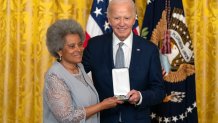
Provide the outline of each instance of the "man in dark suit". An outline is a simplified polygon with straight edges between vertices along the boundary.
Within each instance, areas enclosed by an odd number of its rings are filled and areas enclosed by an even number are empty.
[[[90,39],[87,47],[85,48],[83,58],[83,64],[85,68],[86,72],[92,71],[92,78],[95,86],[98,92],[100,100],[110,97],[114,95],[113,88],[112,69],[115,68],[116,54],[119,47],[119,43],[122,42],[123,44],[121,47],[124,54],[124,67],[129,68],[130,88],[131,90],[128,94],[129,98],[127,102],[116,107],[111,109],[105,110],[101,112],[101,123],[120,123],[118,122],[127,123],[150,123],[150,116],[149,107],[153,105],[157,104],[161,102],[165,96],[160,62],[159,57],[159,51],[157,47],[153,43],[133,34],[132,27],[135,22],[136,14],[136,9],[133,0],[112,0],[109,4],[107,12],[108,19],[111,26],[113,30],[113,33],[95,37]]]

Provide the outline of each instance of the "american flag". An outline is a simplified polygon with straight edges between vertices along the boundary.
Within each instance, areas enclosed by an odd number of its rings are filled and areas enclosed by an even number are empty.
[[[100,35],[111,32],[112,30],[108,22],[107,15],[107,8],[110,1],[111,0],[93,0],[93,2],[90,14],[87,22],[86,31],[86,38],[84,43],[84,47],[86,47],[89,39],[92,37],[99,35]],[[136,17],[136,21],[133,27],[133,32],[138,35],[139,35],[139,30],[138,21]]]

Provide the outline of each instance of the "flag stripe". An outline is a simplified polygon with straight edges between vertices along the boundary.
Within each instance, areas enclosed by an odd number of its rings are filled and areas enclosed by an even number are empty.
[[[88,21],[86,31],[88,33],[90,37],[92,37],[103,34],[102,30],[101,29],[97,23],[96,22],[90,14]]]

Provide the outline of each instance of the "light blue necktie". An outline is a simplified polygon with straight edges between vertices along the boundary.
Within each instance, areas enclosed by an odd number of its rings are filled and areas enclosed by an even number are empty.
[[[122,47],[124,43],[122,42],[120,42],[119,45],[118,49],[116,53],[115,66],[115,68],[124,68],[125,67],[124,62],[124,53]]]
[[[118,49],[116,53],[115,66],[115,68],[124,68],[125,67],[124,62],[124,53],[122,47],[124,44],[125,43],[121,42],[120,41]],[[121,112],[119,112],[119,123],[122,123]]]

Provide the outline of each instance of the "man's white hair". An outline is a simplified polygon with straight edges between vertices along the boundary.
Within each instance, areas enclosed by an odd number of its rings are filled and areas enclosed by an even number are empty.
[[[135,4],[133,0],[110,0],[109,3],[107,10],[107,16],[109,17],[111,10],[111,6],[114,4],[120,3],[118,4],[123,3],[129,3],[130,4],[134,14],[136,17],[136,9]]]

